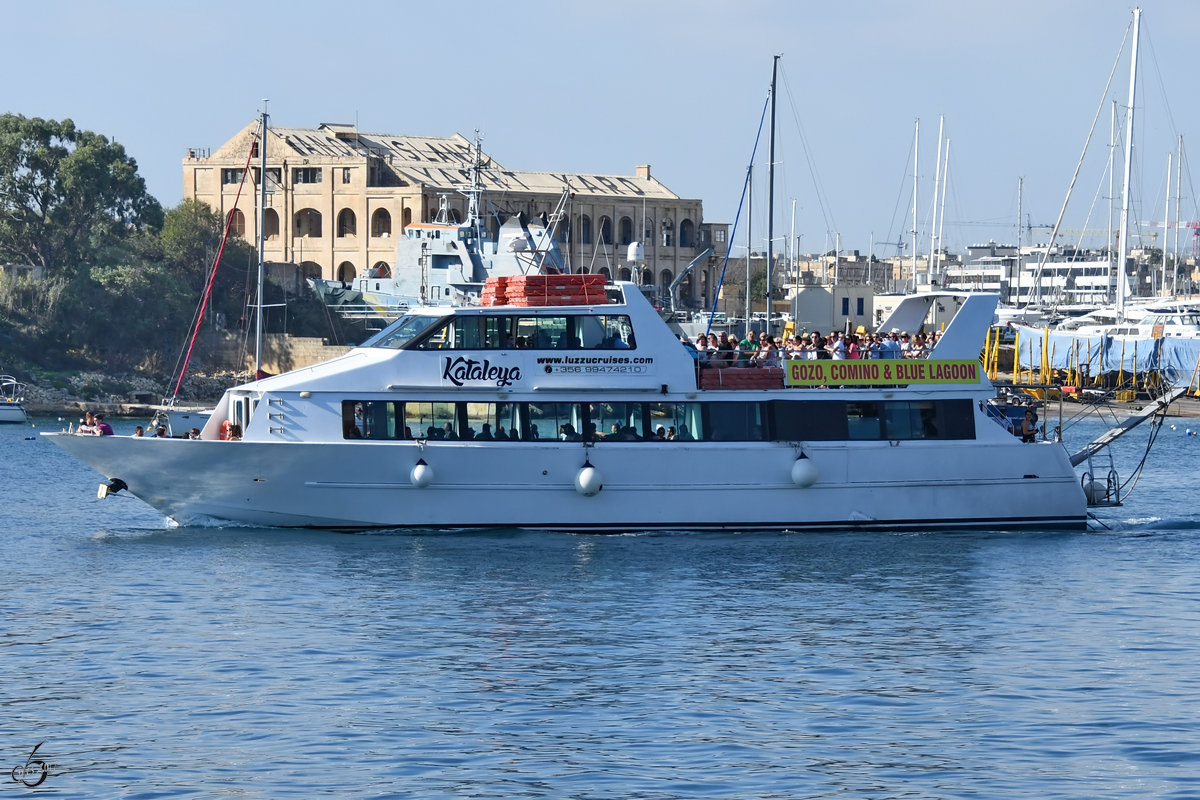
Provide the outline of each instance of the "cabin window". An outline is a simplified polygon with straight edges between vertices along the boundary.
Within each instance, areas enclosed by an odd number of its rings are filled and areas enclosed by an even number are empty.
[[[343,439],[413,439],[415,434],[403,424],[403,403],[395,401],[344,401],[342,405]]]
[[[419,438],[425,438],[432,441],[451,440],[458,440],[461,427],[458,412],[458,404],[450,402],[408,402],[404,404],[404,423]]]
[[[464,403],[466,424],[462,434],[463,440],[484,441],[512,441],[521,439],[521,419],[519,413],[519,404],[511,403]]]
[[[719,441],[760,441],[764,439],[764,428],[762,422],[762,404],[749,402],[714,402],[704,406],[704,439]]]
[[[581,406],[577,403],[548,403],[528,404],[528,439],[535,440],[581,441],[585,428]]]
[[[421,336],[430,328],[442,321],[442,317],[420,316],[410,316],[406,315],[378,334],[364,342],[362,346],[382,347],[393,349],[402,349],[410,343]]]

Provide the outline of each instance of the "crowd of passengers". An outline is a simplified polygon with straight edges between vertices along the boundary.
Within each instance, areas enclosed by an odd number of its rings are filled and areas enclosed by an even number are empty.
[[[769,334],[751,330],[741,341],[725,332],[698,335],[693,343],[683,338],[684,345],[694,347],[700,367],[782,367],[784,361],[802,359],[903,359],[926,358],[938,340],[938,332],[914,335],[894,329],[889,333],[861,334],[832,331],[827,337],[815,332],[778,340]]]

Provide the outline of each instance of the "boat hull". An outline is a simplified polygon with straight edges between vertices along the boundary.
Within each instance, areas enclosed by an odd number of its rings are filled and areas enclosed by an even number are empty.
[[[570,442],[475,443],[399,442],[275,443],[165,440],[47,434],[54,442],[110,479],[120,479],[132,494],[182,524],[213,520],[255,525],[360,530],[385,528],[464,529],[509,527],[586,532],[658,530],[1035,529],[1083,529],[1086,525],[1086,500],[1060,445],[1049,443],[1023,446],[989,459],[978,459],[978,446],[936,442],[806,444],[803,449],[817,471],[815,482],[805,488],[791,479],[800,447],[786,443],[609,442],[588,447]],[[586,463],[598,471],[602,488],[590,497],[576,486]],[[939,464],[938,474],[913,474],[913,463]],[[428,482],[413,475],[419,459],[426,464]]]
[[[21,404],[5,402],[0,404],[0,424],[18,424],[27,422],[27,416]]]

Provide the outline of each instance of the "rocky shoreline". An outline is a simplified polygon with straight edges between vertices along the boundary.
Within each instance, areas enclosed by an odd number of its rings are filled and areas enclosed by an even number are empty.
[[[153,414],[154,409],[173,388],[163,389],[162,385],[152,379],[137,376],[116,378],[98,373],[80,373],[71,378],[67,387],[45,387],[32,382],[27,382],[22,404],[28,414],[35,416],[77,416],[88,410],[114,417],[147,417]],[[192,375],[185,380],[175,404],[181,410],[198,410],[212,408],[226,389],[250,379],[248,375],[229,372],[207,375]]]

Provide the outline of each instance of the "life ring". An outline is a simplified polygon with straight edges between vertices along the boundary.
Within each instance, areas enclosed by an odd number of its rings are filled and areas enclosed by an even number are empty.
[[[220,431],[220,440],[229,440],[233,424],[230,420],[226,420],[221,424]]]

